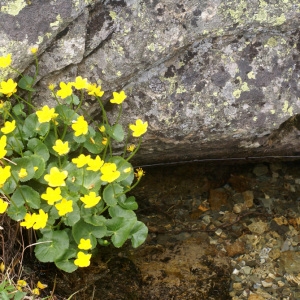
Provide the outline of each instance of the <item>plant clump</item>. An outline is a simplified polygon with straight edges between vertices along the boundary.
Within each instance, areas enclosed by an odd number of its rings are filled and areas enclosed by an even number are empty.
[[[17,83],[12,79],[0,82],[0,111],[3,121],[0,130],[0,214],[6,213],[12,220],[19,222],[21,227],[36,231],[35,256],[42,262],[54,262],[57,267],[67,272],[73,272],[79,267],[87,267],[97,245],[105,246],[111,243],[116,247],[121,247],[128,238],[135,248],[145,241],[148,231],[146,225],[138,221],[135,212],[138,207],[135,197],[125,195],[138,184],[145,172],[141,169],[134,170],[130,161],[140,147],[143,135],[147,132],[148,123],[139,119],[130,125],[127,134],[119,122],[122,111],[122,103],[127,97],[124,91],[114,92],[110,102],[119,107],[119,113],[114,123],[109,122],[101,97],[104,93],[99,85],[90,82],[80,76],[71,82],[59,82],[59,88],[52,84],[48,87],[56,103],[55,107],[43,106],[38,108],[30,101],[38,71],[37,49],[33,49],[36,65],[36,71],[33,77],[20,74],[20,79]],[[98,122],[92,119],[83,109],[84,97],[91,97],[98,102],[102,113],[102,119]],[[122,155],[114,155],[112,142],[124,142],[127,137]],[[11,68],[12,59],[10,54],[0,57],[0,68]],[[18,90],[28,91],[27,96],[23,97],[18,95]],[[129,138],[137,142],[126,145]]]

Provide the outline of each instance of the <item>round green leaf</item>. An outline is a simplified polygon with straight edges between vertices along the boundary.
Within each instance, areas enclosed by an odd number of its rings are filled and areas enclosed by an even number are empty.
[[[131,210],[127,210],[122,208],[118,205],[117,205],[113,207],[109,207],[109,213],[112,218],[117,217],[122,217],[130,219],[135,218],[137,218],[136,217],[135,213]]]
[[[37,115],[34,113],[33,113],[26,118],[23,126],[23,131],[27,138],[28,137],[32,137],[38,134],[41,136],[43,136],[47,134],[49,130],[50,126],[49,122],[45,123],[39,123],[38,120]]]
[[[52,232],[47,232],[42,238],[37,241],[37,243],[39,243],[35,248],[35,254],[38,259],[42,262],[53,262],[59,260],[69,248],[69,239],[68,234],[64,231],[50,231]]]
[[[98,154],[102,152],[102,151],[105,147],[102,143],[103,138],[101,134],[98,132],[96,132],[94,137],[93,138],[89,138],[85,140],[84,146],[90,153],[94,154]]]
[[[72,233],[75,241],[79,245],[81,237],[85,239],[89,238],[90,239],[93,246],[96,245],[96,239],[94,238],[101,238],[106,235],[106,227],[105,225],[99,226],[94,226],[85,222],[81,220],[75,224],[72,229]]]
[[[124,137],[124,132],[123,127],[119,124],[115,124],[112,128],[112,130],[110,136],[118,142],[119,142],[123,141]]]
[[[40,207],[40,198],[39,193],[34,190],[31,187],[24,185],[21,186],[19,186],[14,193],[11,198],[14,203],[19,207],[25,203],[26,200],[26,202],[31,208],[35,209],[39,209]]]
[[[120,182],[125,180],[128,177],[132,178],[133,181],[133,169],[132,165],[123,158],[119,156],[114,156],[108,161],[114,163],[117,165],[117,170],[122,174],[117,178],[116,182]],[[131,168],[131,171],[129,172],[125,172],[130,168]]]
[[[31,77],[27,75],[23,75],[21,79],[19,80],[18,85],[21,88],[28,91],[32,91],[31,92],[35,91],[32,87],[32,86],[34,82],[34,78]]]
[[[114,206],[117,204],[117,200],[116,195],[122,192],[123,190],[123,189],[119,184],[115,183],[110,183],[104,188],[103,193],[103,198],[106,203],[110,206]]]
[[[12,219],[16,221],[20,221],[20,220],[24,219],[25,216],[27,212],[26,208],[23,206],[19,206],[19,207],[12,204],[8,207],[7,212],[8,216]]]
[[[21,153],[24,148],[24,146],[22,142],[20,137],[17,135],[13,136],[9,136],[7,139],[7,144],[6,148],[7,152],[7,157],[11,155],[13,153],[11,152]]]
[[[136,248],[142,244],[146,239],[148,234],[148,230],[147,226],[143,223],[139,221],[138,220],[130,232],[132,245],[135,249]]]
[[[129,210],[136,210],[138,207],[138,205],[136,201],[135,202],[135,197],[133,196],[131,196],[127,198],[125,196],[125,201],[121,201],[122,198],[120,197],[118,200],[119,205],[123,208]]]
[[[122,246],[128,238],[132,229],[134,226],[136,222],[136,218],[128,219],[121,217],[114,217],[106,222],[108,233],[112,235],[111,240],[114,246],[118,248]]]
[[[32,138],[28,143],[27,145],[28,149],[32,151],[35,154],[41,157],[46,161],[49,159],[49,152],[47,147],[43,142],[36,138]]]
[[[12,167],[12,171],[16,172],[15,173],[19,174],[19,173],[21,169],[25,169],[27,173],[26,177],[20,178],[19,175],[18,175],[18,179],[22,182],[25,182],[33,178],[35,174],[34,166],[33,166],[31,157],[25,157],[27,156],[20,158],[15,158],[11,160],[16,164],[13,164]]]
[[[55,265],[60,269],[66,272],[70,273],[74,271],[78,268],[74,263],[74,260],[70,258],[72,258],[76,257],[77,252],[78,251],[73,248],[70,248],[65,252],[63,256],[58,259],[60,260],[55,261]]]

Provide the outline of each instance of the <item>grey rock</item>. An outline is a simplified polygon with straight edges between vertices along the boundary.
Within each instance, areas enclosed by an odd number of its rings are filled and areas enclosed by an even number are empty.
[[[292,154],[299,145],[298,115],[300,111],[299,66],[299,43],[300,5],[298,0],[282,1],[229,1],[183,0],[178,2],[146,0],[129,0],[123,1],[95,0],[35,1],[28,2],[22,1],[5,1],[0,10],[0,54],[13,53],[14,66],[21,71],[33,72],[33,57],[28,51],[29,46],[38,45],[41,70],[35,99],[36,103],[51,103],[52,99],[47,89],[48,83],[70,80],[79,75],[101,85],[106,92],[103,98],[105,102],[110,98],[112,91],[124,89],[129,96],[124,105],[124,124],[132,123],[138,117],[149,122],[149,129],[136,161],[147,163],[200,158],[241,157],[257,155]],[[17,74],[7,70],[0,70],[0,80]],[[89,112],[96,116],[99,111],[98,106],[88,105]],[[116,110],[112,109],[110,117],[114,116]]]

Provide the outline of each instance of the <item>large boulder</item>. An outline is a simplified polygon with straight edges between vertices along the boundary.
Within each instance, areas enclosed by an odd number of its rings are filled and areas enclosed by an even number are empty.
[[[101,85],[105,92],[104,101],[110,98],[112,91],[124,89],[129,96],[124,103],[124,125],[138,118],[149,121],[149,129],[137,159],[141,163],[209,158],[277,155],[296,155],[299,144],[300,119],[297,115],[300,111],[300,5],[299,0],[255,0],[251,1],[235,0],[230,1],[184,0],[173,1],[165,0],[113,0],[101,1],[93,0],[37,1],[6,0],[0,9],[0,54],[12,53],[15,68],[29,73],[34,71],[33,58],[27,50],[32,46],[39,45],[40,74],[35,101],[49,103],[53,101],[47,88],[48,83],[71,80],[79,75]],[[97,117],[97,106],[88,101],[90,113]],[[12,71],[0,71],[0,80],[14,75]],[[115,109],[108,103],[107,107],[112,118]]]

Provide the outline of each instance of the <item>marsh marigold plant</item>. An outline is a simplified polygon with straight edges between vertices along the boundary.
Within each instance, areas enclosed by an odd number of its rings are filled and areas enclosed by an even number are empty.
[[[147,132],[148,123],[137,118],[126,130],[118,123],[122,110],[122,103],[128,98],[124,91],[114,92],[107,98],[120,110],[116,122],[109,122],[101,98],[104,94],[100,86],[79,76],[71,82],[50,83],[49,94],[53,96],[57,104],[54,108],[44,105],[35,108],[30,98],[34,90],[34,85],[38,74],[36,70],[35,76],[22,75],[18,81],[11,78],[0,83],[0,112],[1,116],[0,131],[0,214],[6,213],[12,219],[20,223],[21,228],[38,231],[35,252],[36,257],[42,262],[54,262],[57,267],[67,272],[72,272],[79,267],[86,267],[90,265],[90,261],[97,245],[105,246],[111,243],[116,247],[121,247],[127,240],[131,240],[132,246],[137,247],[145,241],[147,234],[147,227],[138,220],[134,211],[138,208],[135,197],[125,195],[138,184],[144,174],[142,169],[134,170],[130,161],[140,147],[143,135]],[[91,120],[91,116],[84,113],[84,99],[90,97],[98,102],[102,115],[99,121]],[[130,144],[125,143],[124,152],[120,155],[114,155],[112,143],[123,143],[125,138]],[[0,68],[11,68],[12,56],[8,54],[0,57]],[[38,61],[36,55],[38,48],[30,51],[35,59],[37,71]],[[18,90],[28,91],[28,96],[18,96]]]

